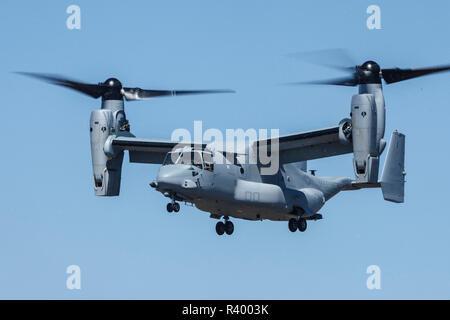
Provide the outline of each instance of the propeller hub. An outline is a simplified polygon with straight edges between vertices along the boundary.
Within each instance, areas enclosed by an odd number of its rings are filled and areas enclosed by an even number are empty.
[[[379,73],[380,71],[380,67],[376,62],[372,61],[367,61],[361,66],[361,70],[362,69],[375,73]]]
[[[109,87],[114,88],[122,88],[122,84],[121,83],[118,79],[114,78],[108,78],[103,84]]]
[[[118,79],[114,78],[108,78],[102,85],[105,89],[103,94],[102,97],[103,100],[122,100],[123,98],[122,91],[121,93],[122,88],[122,84],[121,83]]]
[[[366,62],[361,65],[362,66],[357,67],[357,71],[356,74],[358,78],[358,83],[360,84],[364,84],[381,83],[381,69],[379,65],[375,62],[373,61],[366,61]]]

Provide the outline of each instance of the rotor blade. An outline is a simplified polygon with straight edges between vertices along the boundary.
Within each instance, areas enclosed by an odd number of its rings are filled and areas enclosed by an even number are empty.
[[[137,88],[123,88],[122,93],[128,101],[137,100],[149,99],[149,98],[169,96],[185,95],[202,94],[229,93],[233,93],[236,91],[230,90],[148,90]]]
[[[313,64],[336,69],[346,71],[354,71],[356,65],[355,61],[348,52],[347,50],[337,48],[335,49],[329,49],[312,51],[302,52],[298,52],[292,53],[287,55],[287,57],[303,60]]]
[[[300,82],[286,83],[289,85],[303,85],[307,84],[320,85],[331,85],[350,86],[354,86],[358,85],[358,83],[354,76],[350,77],[340,78],[335,79],[325,80],[312,81],[304,82]]]
[[[442,72],[450,70],[450,66],[449,65],[445,66],[440,66],[427,68],[411,69],[404,69],[396,68],[386,69],[382,69],[382,75],[386,83],[389,84],[398,82],[435,73]]]
[[[84,83],[72,80],[56,75],[36,73],[24,72],[15,72],[19,74],[26,76],[31,77],[51,83],[57,85],[72,89],[90,96],[94,98],[98,98],[102,96],[105,91],[105,87],[101,85],[96,85]]]

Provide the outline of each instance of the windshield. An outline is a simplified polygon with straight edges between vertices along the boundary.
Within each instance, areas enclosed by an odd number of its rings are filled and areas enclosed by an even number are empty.
[[[169,165],[176,164],[178,159],[179,159],[180,155],[180,153],[178,152],[168,152],[163,163],[163,167],[165,165]]]
[[[214,164],[213,157],[212,153],[203,151],[202,152],[198,151],[186,151],[182,152],[171,152],[167,153],[166,157],[162,165],[170,165],[177,164],[192,165],[198,168],[203,169],[210,171],[214,171]]]
[[[193,165],[201,169],[203,169],[201,153],[197,151],[186,151],[181,154],[181,155],[177,162],[177,164]]]

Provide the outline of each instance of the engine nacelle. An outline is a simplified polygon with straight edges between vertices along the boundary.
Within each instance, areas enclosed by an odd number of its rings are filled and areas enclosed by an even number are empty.
[[[372,94],[359,94],[353,96],[351,105],[352,125],[352,138],[354,157],[354,161],[353,161],[355,172],[357,182],[376,183],[378,180],[378,174],[380,149],[379,147],[380,143],[377,139],[377,107],[374,95]]]
[[[119,108],[115,108],[96,110],[92,111],[90,121],[90,131],[91,149],[94,180],[94,187],[96,196],[117,196],[120,192],[121,173],[123,158],[123,151],[115,152],[114,153],[109,150],[105,153],[105,145],[108,139],[112,135],[116,135],[123,131],[128,131],[129,129],[123,109],[123,103],[121,109],[119,100]]]

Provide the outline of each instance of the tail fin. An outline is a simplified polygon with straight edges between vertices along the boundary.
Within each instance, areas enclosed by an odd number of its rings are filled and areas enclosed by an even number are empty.
[[[404,193],[405,173],[404,169],[405,147],[405,135],[395,131],[391,134],[391,140],[384,165],[380,183],[384,199],[388,201],[399,203],[404,203]]]
[[[381,188],[385,200],[397,203],[404,203],[404,192],[405,176],[406,174],[404,170],[405,146],[405,135],[395,131],[391,134],[391,139],[384,165],[381,179],[378,183],[365,182],[361,182],[357,180],[352,181],[351,185],[343,188],[343,190],[355,190],[367,188]]]

